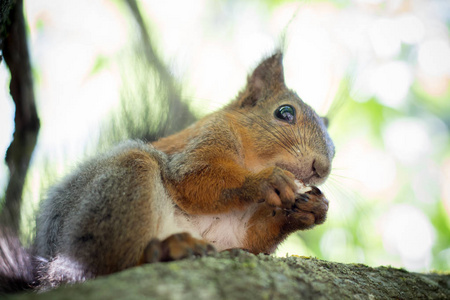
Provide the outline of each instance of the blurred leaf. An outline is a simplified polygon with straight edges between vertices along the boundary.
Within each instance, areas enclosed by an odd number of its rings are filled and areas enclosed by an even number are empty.
[[[102,55],[99,55],[96,60],[94,64],[90,73],[92,75],[96,74],[101,71],[110,64],[110,58],[106,56]]]
[[[37,31],[43,31],[45,26],[45,22],[43,18],[38,18],[35,24],[35,27]]]

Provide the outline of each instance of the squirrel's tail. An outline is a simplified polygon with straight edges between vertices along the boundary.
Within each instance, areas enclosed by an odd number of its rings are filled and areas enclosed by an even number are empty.
[[[10,230],[0,228],[0,294],[12,293],[31,289],[34,280],[33,271],[33,265],[30,253],[23,247],[17,235],[9,231]]]

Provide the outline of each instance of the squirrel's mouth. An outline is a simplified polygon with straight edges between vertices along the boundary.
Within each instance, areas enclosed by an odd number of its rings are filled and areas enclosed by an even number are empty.
[[[311,182],[306,179],[306,180],[303,178],[302,177],[297,170],[283,164],[277,164],[277,166],[283,169],[292,173],[295,177],[295,184],[296,184],[298,188],[296,192],[298,194],[303,194],[309,191],[311,191],[310,183]]]
[[[306,174],[306,172],[300,168],[293,167],[293,166],[281,163],[277,163],[276,166],[293,174],[294,175],[296,180],[305,186],[308,186],[316,183],[312,180],[314,176],[313,174]]]
[[[290,172],[295,176],[296,180],[302,183],[306,186],[313,186],[322,184],[325,180],[326,178],[321,177],[316,174],[311,170],[310,172],[306,171],[302,168],[294,167],[293,166],[281,163],[277,163],[276,166],[280,168]]]

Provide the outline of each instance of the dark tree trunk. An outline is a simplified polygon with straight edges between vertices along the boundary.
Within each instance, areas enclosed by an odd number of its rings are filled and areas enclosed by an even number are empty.
[[[31,157],[36,144],[40,124],[36,109],[30,60],[27,44],[25,23],[23,12],[23,0],[17,0],[9,11],[9,25],[6,29],[6,38],[2,38],[2,49],[4,59],[9,68],[11,74],[10,93],[15,103],[16,110],[15,115],[15,130],[12,142],[7,151],[5,159],[9,169],[10,175],[9,182],[6,191],[4,204],[0,216],[0,226],[7,227],[15,233],[19,232],[20,217],[22,194],[26,176]],[[2,4],[2,14],[4,10],[3,6],[7,6],[9,2]]]

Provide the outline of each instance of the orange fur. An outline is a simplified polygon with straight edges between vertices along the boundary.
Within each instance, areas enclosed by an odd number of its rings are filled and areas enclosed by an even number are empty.
[[[168,155],[171,162],[168,169],[175,169],[173,176],[168,176],[167,185],[172,199],[183,212],[190,215],[204,215],[225,213],[238,210],[245,210],[254,203],[265,202],[252,216],[246,238],[246,247],[253,252],[270,252],[293,230],[314,226],[314,218],[298,212],[289,217],[278,211],[272,216],[273,207],[291,209],[295,202],[296,192],[295,178],[311,184],[324,181],[329,170],[334,150],[321,119],[291,91],[285,86],[280,52],[262,62],[248,79],[247,87],[240,93],[237,99],[221,110],[206,117],[181,132],[152,143],[155,147]],[[294,125],[274,119],[274,109],[285,103],[292,105],[298,112]],[[315,173],[316,161],[324,162],[321,166],[325,174]],[[310,201],[316,203],[323,201],[319,198]]]

